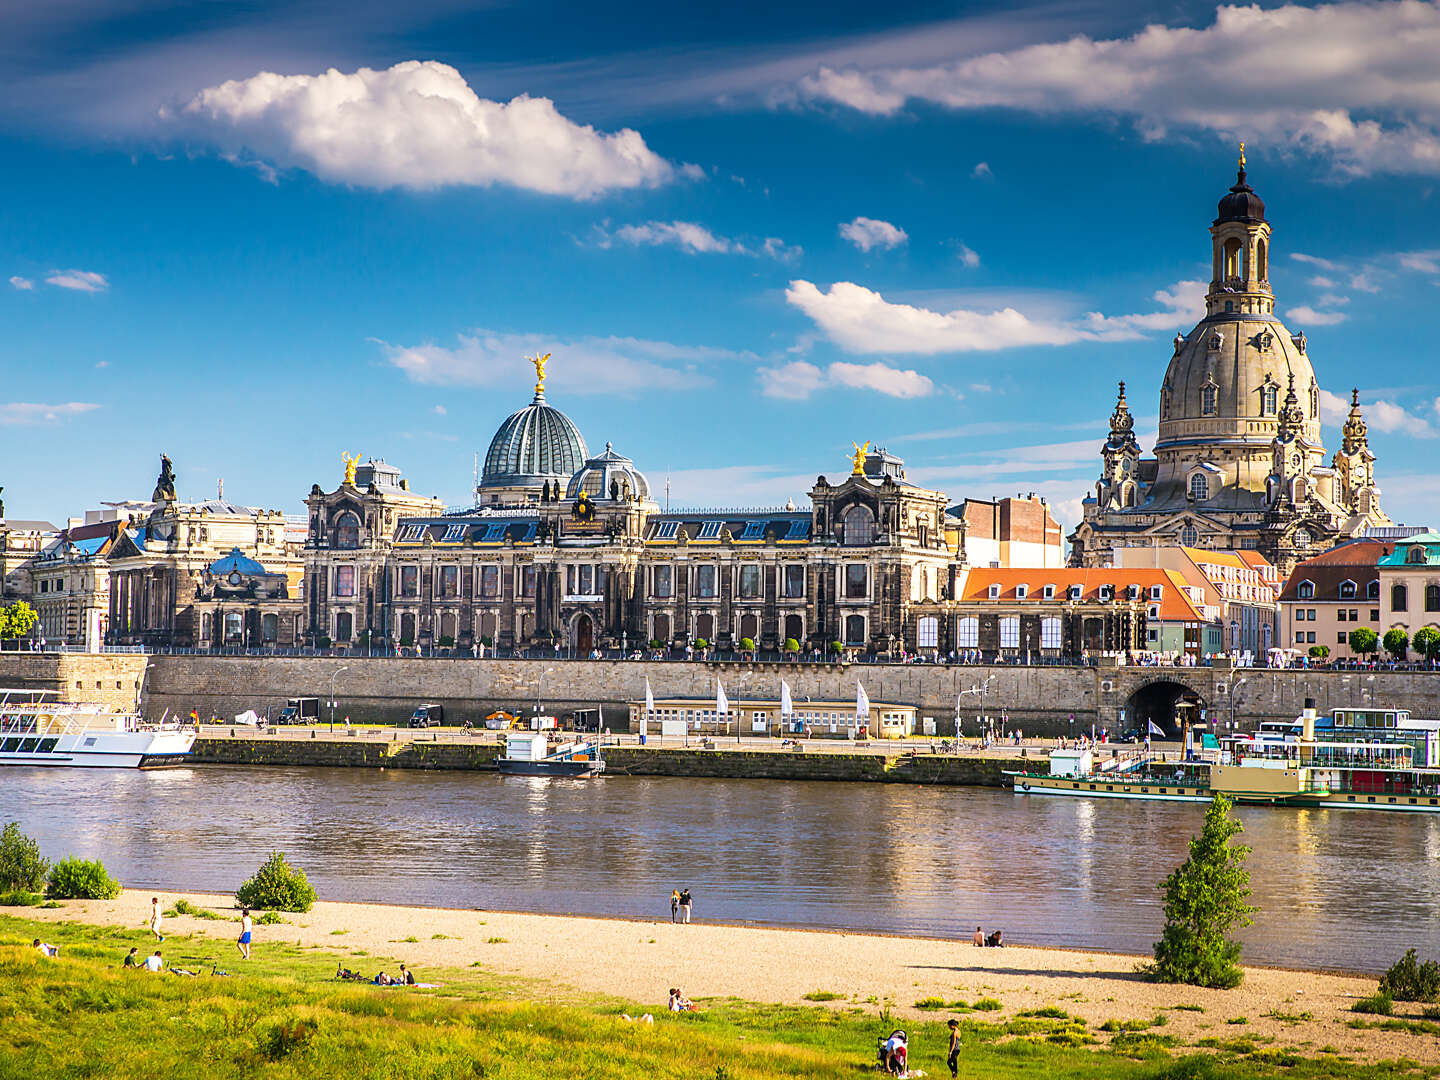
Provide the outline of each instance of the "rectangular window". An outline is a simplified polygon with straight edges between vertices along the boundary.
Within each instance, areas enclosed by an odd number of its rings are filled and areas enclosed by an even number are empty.
[[[1295,631],[1295,640],[1297,644],[1304,643],[1304,631]],[[1341,638],[1343,642],[1344,636],[1342,633]]]
[[[440,573],[438,593],[441,598],[455,598],[459,596],[459,567],[451,565],[440,567]]]
[[[695,568],[695,595],[699,598],[714,598],[716,594],[716,568],[712,565],[700,565]]]
[[[1337,634],[1337,644],[1342,645],[1347,644],[1347,635],[1342,631]]]
[[[593,579],[594,568],[587,564],[577,566],[577,592],[581,595],[593,595],[594,583]]]
[[[355,593],[355,566],[337,566],[335,572],[335,596],[340,597],[353,597]]]
[[[787,598],[802,598],[805,594],[805,568],[803,564],[788,564],[783,567],[783,595]]]
[[[1000,648],[1019,648],[1019,618],[1015,616],[1009,616],[1000,618],[999,630],[1000,634]]]
[[[659,598],[670,598],[673,594],[673,584],[672,567],[667,565],[655,566],[652,570],[652,595]]]
[[[460,543],[464,538],[467,527],[465,524],[452,524],[447,526],[446,531],[441,540],[442,543]]]
[[[724,524],[722,520],[708,520],[703,522],[697,535],[696,539],[703,540],[718,539]]]
[[[745,540],[761,540],[764,538],[765,528],[768,523],[765,519],[757,520],[753,519],[747,521],[743,532],[740,539]]]
[[[1380,620],[1380,614],[1379,609],[1370,609],[1370,621],[1377,622]]]
[[[868,568],[866,564],[856,563],[845,564],[845,598],[850,599],[865,599],[868,595]]]
[[[1061,625],[1061,619],[1057,617],[1044,617],[1041,622],[1041,647],[1045,649],[1058,649],[1062,648]]]
[[[1354,622],[1358,622],[1358,610],[1354,609],[1349,609],[1349,621]]]
[[[759,599],[762,595],[762,588],[761,567],[757,564],[743,564],[739,570],[739,596],[744,599]]]
[[[399,570],[399,583],[398,594],[403,597],[417,597],[419,593],[419,583],[418,566],[402,566]]]
[[[1337,609],[1337,621],[1341,622],[1346,621],[1346,611],[1343,609]]]
[[[495,565],[483,565],[479,571],[479,592],[482,597],[494,598],[499,596],[499,567]]]
[[[1316,633],[1313,631],[1307,633],[1307,643],[1313,644],[1316,640]]]
[[[521,577],[521,595],[524,597],[534,597],[536,592],[536,568],[532,565],[527,565],[522,568]]]
[[[401,528],[397,541],[402,543],[417,542],[421,540],[425,531],[425,526],[422,524],[407,524]]]
[[[797,519],[791,521],[786,535],[784,540],[797,541],[803,540],[808,537],[810,522],[808,519]]]
[[[957,648],[977,648],[979,643],[978,626],[978,617],[971,616],[962,618],[957,622]]]
[[[483,542],[492,543],[498,543],[503,542],[508,524],[503,522],[498,523],[490,523],[487,527],[487,531],[483,538]]]
[[[930,616],[919,619],[917,627],[917,646],[923,648],[933,648],[938,647],[938,618]]]
[[[663,521],[658,523],[652,535],[652,539],[663,540],[674,540],[676,537],[680,522],[672,520],[670,521]]]

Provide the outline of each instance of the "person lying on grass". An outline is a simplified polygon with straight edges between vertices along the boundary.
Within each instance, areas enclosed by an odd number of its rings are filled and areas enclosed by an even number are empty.
[[[41,955],[52,958],[58,957],[59,950],[58,947],[43,942],[38,938],[33,940],[33,946]]]

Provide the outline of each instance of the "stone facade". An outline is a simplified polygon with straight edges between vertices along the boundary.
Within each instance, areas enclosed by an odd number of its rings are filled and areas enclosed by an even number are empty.
[[[1321,438],[1320,390],[1303,333],[1292,333],[1277,319],[1269,278],[1271,230],[1262,201],[1246,183],[1243,156],[1237,182],[1223,199],[1211,228],[1212,276],[1204,318],[1187,334],[1179,334],[1161,387],[1158,437],[1153,458],[1142,458],[1122,383],[1102,456],[1102,474],[1084,508],[1084,519],[1071,536],[1073,565],[1100,566],[1112,562],[1119,547],[1157,545],[1256,550],[1287,574],[1297,561],[1390,521],[1382,511],[1358,396],[1354,394],[1341,448],[1327,464]]]

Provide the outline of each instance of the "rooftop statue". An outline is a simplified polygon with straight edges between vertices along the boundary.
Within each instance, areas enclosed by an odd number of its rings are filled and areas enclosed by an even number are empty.
[[[535,388],[536,395],[543,395],[546,376],[546,365],[552,354],[548,352],[542,356],[538,354],[533,357],[526,357],[535,368],[537,376],[537,382]]]
[[[168,456],[162,453],[161,458],[161,470],[152,497],[152,502],[172,501],[176,500],[175,477],[172,463]]]
[[[852,442],[854,450],[852,457],[852,475],[863,475],[865,461],[869,450],[870,442],[866,441],[863,445]]]
[[[348,486],[355,486],[356,482],[356,468],[362,456],[358,453],[351,456],[342,452],[342,462],[344,465],[344,484]]]

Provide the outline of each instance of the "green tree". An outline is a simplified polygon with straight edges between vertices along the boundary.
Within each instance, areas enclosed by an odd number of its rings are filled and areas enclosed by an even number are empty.
[[[42,857],[37,842],[21,832],[17,822],[9,822],[0,833],[0,892],[22,891],[27,892],[38,892],[44,887],[50,868],[50,862]]]
[[[1440,653],[1440,630],[1428,626],[1417,630],[1411,641],[1412,648],[1427,659],[1434,660]]]
[[[45,894],[50,899],[112,899],[120,895],[122,889],[119,883],[113,879],[100,861],[72,857],[63,859],[52,868]]]
[[[837,656],[844,652],[844,645],[839,641],[832,641],[830,644],[829,649],[832,654]]]
[[[7,606],[0,606],[0,641],[24,637],[32,631],[38,621],[38,615],[32,607],[24,601],[19,601]]]
[[[784,651],[791,654],[798,654],[800,650],[800,645],[797,639],[792,637],[786,639],[784,643]]]
[[[1397,662],[1404,660],[1410,644],[1409,635],[1402,629],[1398,627],[1393,627],[1384,634],[1383,645],[1385,649]]]
[[[1309,647],[1308,654],[1311,658],[1322,660],[1327,659],[1331,651],[1328,645],[1314,645]]]
[[[1211,988],[1231,988],[1239,984],[1244,974],[1238,964],[1240,944],[1227,938],[1231,930],[1248,925],[1254,908],[1246,903],[1250,893],[1248,872],[1244,864],[1251,848],[1231,842],[1243,830],[1240,822],[1231,816],[1232,803],[1218,792],[1208,807],[1200,834],[1191,840],[1189,859],[1158,886],[1165,892],[1165,926],[1161,940],[1154,945],[1154,963],[1148,972],[1155,981],[1182,983]]]
[[[740,638],[739,647],[742,652],[749,653],[755,651],[755,643],[753,639],[748,637]]]
[[[1362,627],[1351,631],[1348,636],[1348,644],[1352,651],[1361,656],[1371,654],[1377,651],[1379,644],[1379,638],[1374,630]]]

